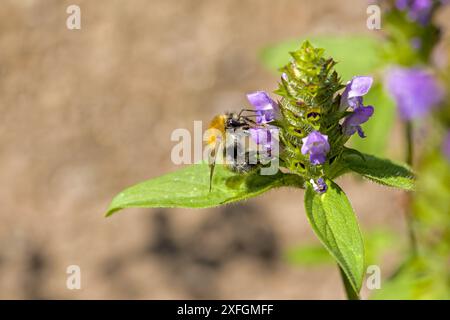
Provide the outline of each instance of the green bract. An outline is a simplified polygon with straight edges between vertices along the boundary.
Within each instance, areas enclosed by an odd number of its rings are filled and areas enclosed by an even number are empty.
[[[341,128],[339,122],[347,113],[339,111],[339,97],[335,94],[344,87],[333,68],[336,63],[330,58],[324,58],[324,50],[315,48],[308,42],[304,42],[300,50],[291,53],[293,60],[280,70],[283,72],[279,89],[274,92],[282,97],[280,103],[281,117],[276,124],[280,129],[280,141],[283,147],[280,157],[286,164],[287,168],[308,180],[326,175],[327,166],[317,166],[310,163],[309,156],[302,154],[301,149],[303,144],[302,140],[311,132],[316,130],[323,134],[327,135],[330,146],[330,151],[327,156],[328,164],[340,156],[344,144],[349,138],[342,135]]]

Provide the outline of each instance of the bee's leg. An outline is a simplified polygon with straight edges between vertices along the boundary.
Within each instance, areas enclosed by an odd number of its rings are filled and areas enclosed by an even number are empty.
[[[258,113],[258,111],[253,109],[241,109],[238,115],[239,118],[241,116],[243,112],[247,112]]]
[[[209,185],[209,192],[213,191],[212,190],[212,180],[215,167],[215,163],[213,161],[213,163],[209,165],[210,169]]]
[[[246,122],[251,124],[257,127],[266,127],[266,125],[264,124],[259,124],[253,120],[249,118],[246,116],[242,116],[242,117]]]
[[[214,149],[210,155],[209,158],[210,177],[209,178],[209,192],[211,192],[212,188],[212,181],[217,157],[218,151],[220,147],[221,143],[219,143],[215,145]]]

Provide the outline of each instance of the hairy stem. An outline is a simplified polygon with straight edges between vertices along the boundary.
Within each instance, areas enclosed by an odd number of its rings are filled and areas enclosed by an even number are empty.
[[[411,121],[407,121],[405,127],[406,148],[406,156],[405,156],[407,164],[412,167],[413,165],[413,129]]]
[[[412,196],[411,193],[407,192],[406,197],[405,211],[405,215],[408,231],[411,255],[413,256],[417,256],[417,241],[414,229],[414,218],[411,209]],[[406,149],[406,160],[407,164],[411,167],[413,166],[413,158],[414,152],[413,154],[414,149],[413,142],[413,129],[411,121],[407,121],[405,127]]]
[[[340,266],[338,266],[339,268],[341,277],[346,294],[348,300],[360,300],[360,296],[359,295],[353,288],[344,272]]]

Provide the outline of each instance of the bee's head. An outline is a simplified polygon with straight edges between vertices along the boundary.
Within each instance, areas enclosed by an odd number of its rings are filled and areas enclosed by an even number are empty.
[[[226,127],[229,128],[238,128],[243,126],[244,124],[245,126],[245,121],[244,121],[235,113],[228,113],[227,116],[226,123]]]

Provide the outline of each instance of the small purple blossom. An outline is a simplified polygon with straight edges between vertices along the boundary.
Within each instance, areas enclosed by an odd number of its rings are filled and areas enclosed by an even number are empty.
[[[270,146],[272,142],[272,137],[271,130],[273,129],[259,128],[250,128],[249,131],[252,138],[255,142],[256,144],[265,146],[266,147],[270,147]]]
[[[315,165],[319,165],[325,163],[327,153],[330,151],[330,146],[328,140],[328,136],[322,134],[318,131],[311,131],[307,137],[302,139],[303,144],[301,149],[301,153],[305,155],[309,153],[310,159],[311,164]]]
[[[262,150],[270,157],[272,156],[272,150],[278,150],[278,148],[274,148],[274,144],[278,142],[277,138],[279,129],[274,126],[268,126],[264,128],[250,128],[249,131],[251,137],[256,144],[262,146]]]
[[[374,108],[371,106],[360,106],[353,111],[353,113],[346,117],[342,125],[344,135],[352,136],[356,131],[360,137],[364,139],[365,135],[360,125],[367,122],[374,112]]]
[[[312,178],[310,181],[310,182],[313,187],[314,191],[320,194],[322,194],[326,192],[328,188],[328,187],[324,179],[323,178],[318,178],[316,183]]]
[[[425,25],[429,22],[431,15],[433,7],[433,0],[397,0],[395,4],[398,10],[407,12],[409,18],[413,21],[415,21],[423,25]]]
[[[439,105],[442,101],[444,97],[444,93],[443,89],[433,75],[425,70],[416,68],[394,68],[389,71],[385,80],[387,89],[397,103],[400,116],[404,120],[411,120],[425,116],[431,109]]]
[[[363,99],[362,97],[367,94],[370,89],[372,85],[373,81],[372,77],[364,76],[357,76],[352,78],[352,80],[348,82],[344,91],[341,96],[340,109],[341,111],[345,111],[349,107],[355,109],[362,105]]]
[[[247,94],[247,98],[250,103],[254,106],[257,112],[256,123],[259,124],[264,124],[270,122],[276,118],[279,111],[279,108],[276,102],[272,100],[268,94],[264,91],[258,91]]]
[[[410,42],[413,49],[418,50],[420,50],[422,46],[422,40],[418,37],[414,37]]]
[[[450,160],[450,130],[448,130],[446,137],[444,139],[442,147],[442,150],[444,154],[448,160],[449,162]]]

